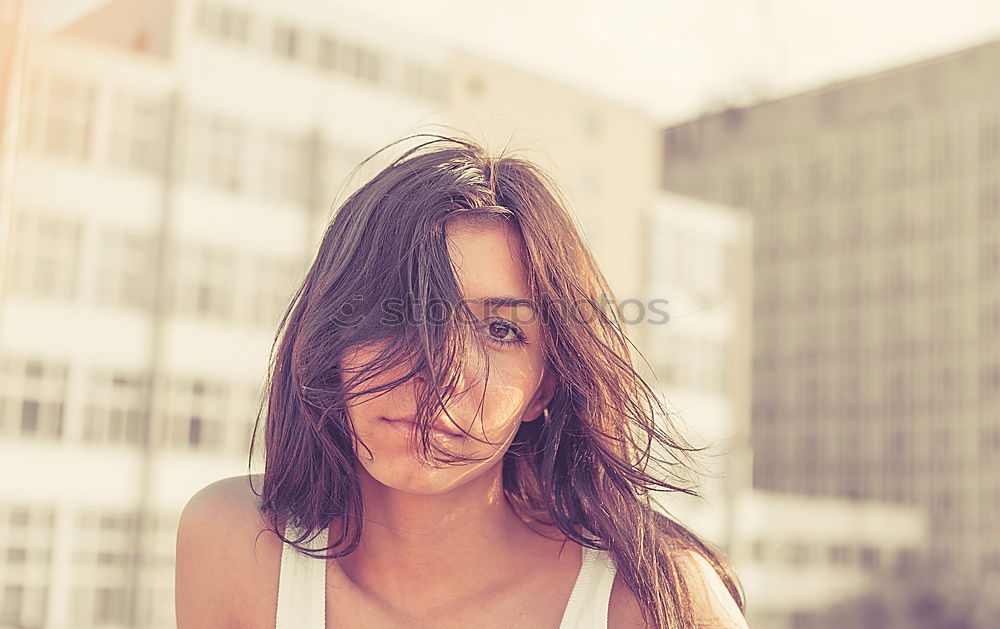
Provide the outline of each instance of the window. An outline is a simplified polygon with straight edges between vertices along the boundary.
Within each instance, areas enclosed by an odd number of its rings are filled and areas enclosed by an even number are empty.
[[[601,192],[600,177],[593,172],[585,172],[577,177],[577,182],[576,189],[579,194],[585,197],[599,195]]]
[[[84,419],[83,439],[88,442],[118,444],[141,445],[145,427],[145,421],[148,413],[147,406],[148,378],[143,374],[115,370],[101,369],[90,374],[88,385]]]
[[[792,629],[815,629],[818,623],[818,614],[812,612],[800,611],[796,611],[789,614],[789,621],[786,625]]]
[[[358,187],[365,177],[374,175],[374,169],[376,165],[371,162],[360,168],[353,176],[349,177],[365,158],[365,152],[347,146],[329,143],[324,143],[320,148],[320,158],[318,162],[321,168],[317,178],[316,187],[325,195],[345,195]],[[349,184],[350,190],[344,189]]]
[[[851,547],[845,544],[837,544],[830,547],[830,563],[837,565],[847,565],[851,563],[852,556]]]
[[[241,123],[217,114],[190,113],[187,118],[187,144],[185,152],[186,173],[189,179],[197,183],[216,187],[233,192],[239,191],[243,186],[242,159],[244,148],[244,129]]]
[[[359,69],[361,65],[361,49],[357,44],[346,42],[341,46],[341,70],[346,74],[355,77],[360,77]]]
[[[860,550],[860,562],[862,567],[867,570],[875,570],[879,568],[880,564],[880,556],[879,549],[871,546],[863,546]]]
[[[894,567],[897,571],[904,574],[916,567],[919,557],[917,551],[914,549],[908,549],[904,548],[899,550],[896,554],[896,559]]]
[[[374,84],[379,82],[384,72],[382,55],[377,51],[356,43],[342,40],[330,35],[324,35],[319,38],[317,49],[317,64],[322,68],[329,71],[342,73],[353,78]]]
[[[985,460],[1000,454],[1000,426],[980,426],[979,431],[979,451]]]
[[[246,43],[248,38],[249,26],[249,17],[246,12],[230,7],[220,7],[218,28],[220,39],[237,43]]]
[[[151,308],[154,295],[154,264],[155,242],[152,236],[136,233],[123,232],[107,229],[102,235],[99,256],[100,271],[97,280],[97,297],[99,301],[112,305],[144,309]]]
[[[979,158],[981,162],[985,162],[1000,159],[1000,109],[993,107],[981,112],[980,118],[979,135]]]
[[[485,93],[487,86],[485,81],[481,75],[474,75],[467,78],[465,82],[465,90],[468,95],[475,99],[481,98]]]
[[[249,323],[269,328],[275,327],[292,299],[298,276],[298,264],[292,261],[286,261],[271,257],[258,257],[241,264],[244,276],[246,289],[240,301],[246,310],[242,319]]]
[[[320,67],[326,70],[335,71],[339,71],[340,55],[340,44],[338,40],[332,36],[328,35],[322,35],[318,41],[317,62]]]
[[[982,182],[979,189],[978,206],[979,215],[980,219],[985,221],[1000,219],[1000,179],[993,179],[992,181],[988,180]]]
[[[277,56],[291,60],[295,59],[299,55],[301,43],[301,36],[298,29],[288,24],[280,23],[274,26],[272,43],[273,51]]]
[[[753,181],[750,175],[744,169],[739,169],[730,181],[730,191],[729,196],[731,204],[740,208],[749,207],[752,203],[752,189]]]
[[[986,572],[996,576],[1000,576],[1000,552],[993,551],[985,554],[983,561],[983,564]]]
[[[443,79],[434,72],[420,64],[411,62],[404,65],[403,90],[413,95],[434,100],[438,100],[443,97],[444,88]]]
[[[91,81],[62,71],[40,68],[28,74],[26,87],[24,132],[21,137],[26,151],[43,154],[50,157],[83,160],[89,156],[91,127],[95,111],[96,89]]]
[[[14,3],[2,3],[0,6],[0,26],[7,27],[14,21],[16,13],[17,7]]]
[[[262,184],[262,192],[267,198],[302,205],[308,202],[310,178],[309,144],[306,137],[296,134],[277,131],[270,131],[264,137],[265,145]]]
[[[164,423],[164,429],[169,432],[160,437],[168,446],[184,450],[219,452],[224,448],[226,419],[230,394],[228,386],[224,383],[197,378],[177,378],[169,383],[166,409],[167,419]]]
[[[788,548],[788,558],[790,563],[798,566],[805,565],[809,560],[809,548],[805,543],[797,542],[792,542]]]
[[[982,244],[980,250],[980,276],[986,279],[993,279],[1000,278],[1000,239],[987,241]]]
[[[7,269],[8,286],[13,295],[38,298],[72,299],[76,296],[77,286],[76,271],[80,254],[82,226],[78,220],[53,214],[29,211],[13,212],[9,242],[10,248],[10,263]]]
[[[175,558],[176,535],[179,513],[147,513],[142,516],[147,524],[144,528],[144,560],[149,568],[144,573],[140,589],[136,593],[136,624],[141,627],[172,628],[176,626],[174,602]]]
[[[46,601],[49,589],[51,557],[51,542],[53,538],[54,510],[50,507],[25,504],[0,504],[0,626],[39,629],[46,625]]]
[[[361,47],[358,52],[357,67],[357,77],[371,83],[378,83],[380,74],[381,61],[379,56],[375,51]]]
[[[200,32],[220,41],[241,44],[247,43],[249,38],[250,20],[249,15],[246,11],[230,6],[213,2],[201,2],[198,7],[196,18],[196,24]]]
[[[233,387],[233,395],[231,411],[231,416],[237,419],[231,425],[230,450],[243,456],[249,454],[251,442],[264,389],[260,383],[244,384]],[[256,439],[254,446],[258,452],[262,447],[263,431],[263,417],[257,428]]]
[[[120,90],[115,94],[112,106],[111,129],[110,161],[117,166],[142,172],[155,173],[162,171],[166,155],[165,133],[168,111],[166,99],[158,96],[138,94],[130,91]]]
[[[602,137],[603,125],[600,115],[595,111],[589,109],[582,112],[580,116],[580,130],[583,137],[592,141],[597,141]]]
[[[58,439],[62,438],[68,367],[64,364],[11,356],[0,357],[0,434],[33,439]]]
[[[170,288],[171,310],[176,313],[190,316],[220,320],[230,320],[234,315],[235,292],[233,281],[236,276],[236,260],[234,252],[209,246],[189,244],[181,244],[172,246],[171,262],[174,268],[173,281]]]
[[[980,399],[985,401],[997,397],[1000,393],[1000,362],[995,362],[985,363],[980,366],[980,381],[979,385]]]
[[[237,321],[243,324],[273,328],[288,305],[301,274],[300,261],[294,258],[241,255],[231,250],[188,243],[174,246],[171,261],[174,267],[173,280],[169,288],[170,310],[176,314],[220,321]]]
[[[810,198],[815,199],[822,198],[829,188],[830,178],[830,170],[828,162],[822,154],[814,154],[811,160],[808,164],[808,168],[806,180],[806,191]]]
[[[89,626],[122,625],[128,621],[128,601],[132,588],[130,564],[134,555],[132,548],[132,536],[138,521],[134,513],[125,511],[108,511],[89,509],[78,513],[75,524],[76,537],[73,546],[73,580],[70,603],[70,614],[74,626]]]

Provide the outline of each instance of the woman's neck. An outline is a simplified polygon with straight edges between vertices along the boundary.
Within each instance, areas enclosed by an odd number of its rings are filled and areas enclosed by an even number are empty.
[[[359,464],[358,468],[364,511],[364,521],[361,540],[355,551],[337,561],[350,580],[372,596],[409,609],[448,603],[473,588],[496,589],[517,574],[526,552],[531,552],[546,542],[520,519],[502,493],[502,465],[498,464],[485,473],[463,485],[443,494],[421,495],[403,492],[386,487],[374,479]]]

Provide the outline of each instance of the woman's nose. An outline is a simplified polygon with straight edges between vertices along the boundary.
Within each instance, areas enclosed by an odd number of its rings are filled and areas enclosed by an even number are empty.
[[[466,391],[479,377],[478,373],[481,368],[480,362],[475,356],[467,355],[461,365],[455,364],[442,370],[437,376],[437,385],[443,396],[460,395]],[[431,373],[426,369],[417,373],[415,378],[421,386],[427,387],[432,381]]]
[[[435,380],[429,372],[419,372],[415,378],[420,386],[426,388],[430,388],[432,382],[436,382],[437,388],[443,397],[451,396],[462,391],[465,385],[465,378],[461,370],[454,369],[449,372],[443,372],[439,374]]]

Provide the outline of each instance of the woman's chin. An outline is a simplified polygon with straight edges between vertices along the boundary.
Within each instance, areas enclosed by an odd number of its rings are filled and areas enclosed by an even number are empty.
[[[453,467],[443,467],[439,469],[421,465],[415,458],[405,461],[385,462],[378,464],[371,462],[363,464],[369,475],[380,487],[417,495],[437,495],[445,493],[453,489],[467,480],[462,471]]]

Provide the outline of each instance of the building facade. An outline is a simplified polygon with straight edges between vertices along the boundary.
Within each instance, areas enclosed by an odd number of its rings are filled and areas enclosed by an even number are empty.
[[[928,530],[926,516],[918,506],[754,490],[741,493],[734,504],[740,534],[732,553],[736,569],[743,581],[748,601],[748,623],[756,629],[802,629],[847,626],[830,622],[829,610],[836,605],[855,600],[880,585],[893,582],[920,563],[927,540]]]
[[[917,505],[929,515],[929,550],[938,561],[981,574],[1000,571],[1000,87],[1000,42],[756,105],[713,112],[663,131],[664,189],[746,209],[754,217],[753,411],[754,486],[766,490]]]
[[[656,200],[658,174],[657,127],[648,116],[574,87],[556,82],[466,51],[457,51],[452,66],[447,110],[449,124],[487,139],[496,152],[525,155],[552,174],[618,301],[638,297],[643,289],[643,257],[636,243],[642,242],[642,219]]]

